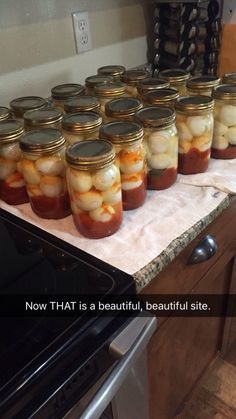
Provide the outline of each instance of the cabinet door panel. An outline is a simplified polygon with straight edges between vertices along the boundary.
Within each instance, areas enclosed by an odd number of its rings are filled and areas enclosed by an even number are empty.
[[[168,419],[172,418],[180,408],[186,398],[190,393],[196,383],[216,356],[221,347],[224,322],[224,318],[204,317],[199,318],[189,317],[178,318],[170,317],[157,331],[150,342],[148,350],[150,393],[151,419]],[[214,275],[215,270],[207,273],[193,290],[191,294],[223,294],[229,291],[231,277],[232,275],[233,259],[232,259],[223,267]]]
[[[228,316],[225,321],[224,328],[224,332],[222,341],[221,354],[222,356],[226,355],[227,352],[229,352],[231,345],[235,343],[236,341],[236,319],[235,315],[236,311],[236,297],[235,299],[236,293],[236,256],[233,261],[230,289],[229,291],[232,295],[228,308]],[[231,315],[232,313],[234,313],[232,318]]]

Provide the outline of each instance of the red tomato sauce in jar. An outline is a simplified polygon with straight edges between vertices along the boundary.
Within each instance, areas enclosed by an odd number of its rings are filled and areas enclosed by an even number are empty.
[[[90,217],[88,212],[73,213],[73,218],[75,225],[82,235],[88,238],[93,239],[97,239],[105,237],[111,235],[116,232],[119,228],[122,221],[122,202],[113,205],[115,212],[111,219],[107,222],[95,221]]]
[[[210,149],[207,150],[202,152],[195,148],[191,148],[188,152],[183,154],[179,153],[178,156],[178,172],[182,174],[193,174],[205,172],[207,170],[209,162]]]
[[[217,159],[231,159],[236,158],[236,146],[231,146],[225,149],[220,149],[212,148],[211,151],[211,157]]]
[[[100,130],[100,138],[105,138],[111,142],[114,146],[116,155],[116,163],[120,170],[121,178],[123,209],[128,210],[136,209],[144,203],[146,196],[146,191],[147,183],[146,176],[147,169],[146,164],[145,153],[143,143],[143,129],[141,125],[135,122],[119,121],[116,121],[104,124]]]
[[[58,219],[63,218],[71,214],[70,201],[68,192],[65,193],[57,197],[52,197],[40,196],[30,197],[30,203],[34,212],[41,218],[52,219]]]
[[[130,210],[135,209],[142,205],[144,202],[146,197],[147,191],[147,177],[145,173],[143,173],[142,184],[139,186],[133,189],[127,190],[122,189],[122,195],[123,209],[126,210]]]
[[[155,190],[162,190],[170,187],[175,181],[177,177],[177,169],[173,167],[174,168],[169,168],[161,170],[156,170],[154,169],[148,172],[147,181],[148,189]]]
[[[25,186],[19,187],[13,187],[9,186],[7,182],[3,180],[1,181],[0,182],[0,198],[10,205],[18,205],[29,202],[28,194],[27,193],[26,188]]]

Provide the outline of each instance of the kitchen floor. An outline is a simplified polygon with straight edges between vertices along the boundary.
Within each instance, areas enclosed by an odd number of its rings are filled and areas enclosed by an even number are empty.
[[[224,359],[218,358],[204,378],[201,384],[186,405],[185,410],[174,419],[236,419],[236,342],[235,340],[231,348],[231,349]]]

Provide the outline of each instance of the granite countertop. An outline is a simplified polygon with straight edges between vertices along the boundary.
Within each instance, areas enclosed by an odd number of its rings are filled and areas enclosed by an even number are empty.
[[[136,283],[137,292],[139,292],[153,280],[157,274],[158,274],[172,261],[176,258],[187,245],[197,237],[201,231],[202,231],[219,215],[229,206],[232,199],[232,195],[228,194],[225,198],[216,208],[186,231],[180,236],[169,244],[165,250],[161,252],[158,256],[140,270],[134,274],[134,276]]]

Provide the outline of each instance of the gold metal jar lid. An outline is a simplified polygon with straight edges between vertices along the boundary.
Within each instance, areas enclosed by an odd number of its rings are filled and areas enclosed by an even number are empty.
[[[126,91],[126,85],[122,83],[111,83],[107,84],[102,84],[95,86],[94,91],[95,94],[100,97],[110,97],[115,96],[124,95]]]
[[[66,151],[66,160],[69,165],[77,169],[82,170],[95,170],[107,167],[114,162],[115,158],[115,151],[112,144],[109,141],[100,139],[102,140],[86,140],[82,141],[69,145]]]
[[[149,91],[160,89],[167,88],[170,86],[170,82],[164,79],[158,78],[149,78],[139,81],[137,87],[138,91],[141,95]]]
[[[206,111],[208,112],[213,110],[214,106],[214,100],[209,96],[198,95],[194,96],[185,96],[181,97],[176,100],[175,107],[176,111],[183,112],[189,112],[192,114],[199,113],[200,110],[202,112]]]
[[[125,71],[126,70],[124,66],[120,65],[105,65],[107,66],[103,66],[99,68],[98,67],[97,73],[101,75],[109,75],[116,78],[117,77],[121,76]]]
[[[84,94],[85,90],[84,86],[83,86],[79,84],[71,83],[67,83],[69,84],[63,84],[55,86],[51,89],[51,94],[52,98],[59,100],[66,100],[70,98],[75,96]]]
[[[171,83],[181,83],[189,79],[190,77],[190,73],[185,70],[181,69],[167,69],[159,72],[159,76],[167,80]]]
[[[100,126],[102,122],[102,118],[98,113],[94,112],[77,112],[79,113],[75,113],[64,115],[64,116],[62,120],[62,127],[65,131],[74,132],[81,132],[87,131]]]
[[[98,111],[99,113],[100,107],[100,103],[97,97],[93,96],[78,96],[78,97],[67,100],[64,104],[64,108],[65,112],[70,113],[80,112],[93,111]]]
[[[219,85],[221,81],[221,80],[219,77],[211,75],[200,75],[202,76],[197,76],[191,77],[189,80],[188,79],[186,84],[189,89],[193,90],[197,90],[197,91],[202,89],[202,90],[215,87]]]
[[[23,117],[23,115],[26,111],[35,109],[39,109],[44,107],[48,105],[47,104],[46,100],[40,97],[34,96],[27,96],[25,97],[21,97],[14,99],[10,102],[10,107],[16,116]]]
[[[232,72],[230,73],[225,73],[223,77],[222,82],[224,84],[236,84],[236,72]]]
[[[128,70],[124,72],[125,73],[121,76],[121,80],[125,83],[129,85],[135,85],[139,82],[144,79],[150,78],[150,73],[146,70]]]
[[[11,116],[11,114],[10,109],[9,109],[6,107],[0,107],[0,121],[2,121],[10,118]]]
[[[143,106],[142,102],[137,98],[131,97],[122,97],[124,98],[120,98],[114,99],[106,103],[105,108],[105,112],[107,116],[114,117],[118,117],[118,118],[131,116],[135,114],[138,110],[142,108]]]
[[[154,105],[164,104],[164,103],[168,104],[168,103],[176,100],[179,96],[179,94],[177,90],[172,88],[166,88],[164,89],[158,89],[156,90],[143,93],[142,97],[143,101],[149,104]]]
[[[168,127],[172,125],[175,121],[175,113],[172,109],[165,107],[157,106],[159,107],[153,106],[154,107],[150,106],[151,107],[145,107],[137,112],[135,116],[136,121],[140,122],[145,127],[153,127],[157,128]]]
[[[46,127],[51,124],[58,123],[62,120],[63,115],[61,111],[59,109],[51,107],[46,107],[41,109],[35,110],[31,110],[24,113],[24,121],[27,126],[35,126],[35,125],[39,126]]]
[[[85,79],[85,83],[86,87],[94,88],[97,85],[106,83],[110,83],[114,81],[113,77],[112,76],[98,75],[93,75],[91,76],[90,76]]]
[[[212,97],[215,99],[228,100],[236,100],[236,85],[230,84],[223,84],[213,88],[212,95]]]
[[[114,121],[106,124],[102,125],[99,132],[99,137],[104,138],[112,142],[112,143],[121,145],[122,144],[132,143],[143,138],[143,129],[141,125],[135,122]]]
[[[22,122],[20,121],[15,120],[11,119],[7,119],[0,122],[0,145],[5,144],[12,143],[10,142],[18,141],[23,134],[24,132],[24,127]]]
[[[65,145],[66,141],[60,130],[53,128],[45,128],[45,129],[30,131],[22,136],[19,143],[22,151],[28,153],[34,154],[34,153],[38,154],[42,153],[49,154],[56,151],[61,149],[61,147]]]

